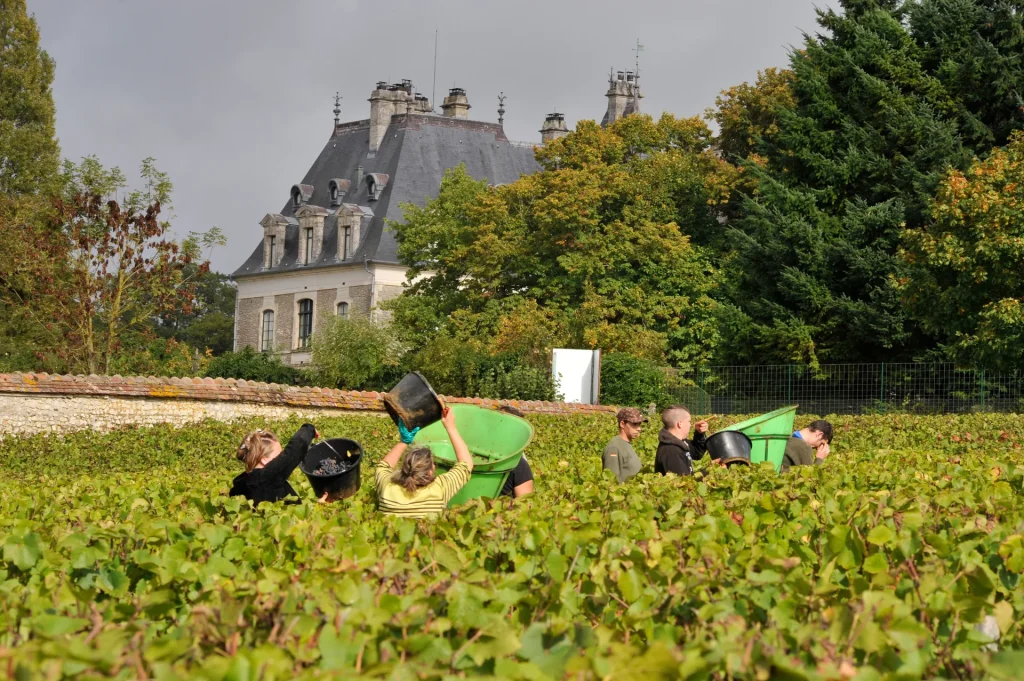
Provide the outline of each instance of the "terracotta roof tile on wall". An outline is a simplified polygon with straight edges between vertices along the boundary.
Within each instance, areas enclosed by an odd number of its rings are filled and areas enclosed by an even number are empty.
[[[44,373],[0,373],[0,393],[138,398],[231,401],[279,406],[314,407],[359,411],[384,411],[382,393],[270,384],[235,379],[98,376],[51,375]],[[446,402],[476,404],[490,409],[504,404],[515,406],[525,412],[559,414],[615,412],[613,406],[537,401],[500,400],[481,398],[445,397]]]

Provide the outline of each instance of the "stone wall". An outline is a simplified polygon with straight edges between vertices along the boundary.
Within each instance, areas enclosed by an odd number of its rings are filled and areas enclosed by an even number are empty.
[[[289,293],[274,296],[277,311],[275,318],[275,349],[279,352],[289,352],[294,349],[293,330],[293,324],[297,314],[295,307],[295,294]]]
[[[337,288],[331,288],[329,289],[321,289],[316,292],[316,308],[315,313],[316,317],[314,331],[322,327],[321,325],[337,314]]]
[[[350,314],[354,314],[369,315],[371,308],[371,285],[357,285],[349,287]]]
[[[277,420],[294,414],[308,418],[354,414],[385,416],[381,393],[277,385],[230,379],[84,376],[62,376],[42,374],[0,374],[0,435],[73,432],[79,430],[101,430],[164,423],[180,426],[198,422],[208,418],[225,421],[258,416]],[[526,413],[576,414],[613,413],[615,407],[547,402],[534,402],[445,397],[449,403],[471,403],[490,408],[505,404],[515,406]]]
[[[238,308],[236,312],[237,328],[236,350],[240,350],[248,345],[260,350],[261,317],[263,298],[259,297],[241,299],[238,304]]]

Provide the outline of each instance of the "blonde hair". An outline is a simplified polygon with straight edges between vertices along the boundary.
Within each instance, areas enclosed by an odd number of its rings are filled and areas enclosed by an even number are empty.
[[[401,467],[391,476],[391,482],[401,486],[410,494],[431,483],[434,479],[434,463],[431,449],[424,447],[420,447],[405,453]]]
[[[270,431],[260,429],[251,432],[245,436],[236,453],[236,458],[244,463],[247,473],[253,471],[257,466],[270,451],[272,443],[279,443],[278,438]]]

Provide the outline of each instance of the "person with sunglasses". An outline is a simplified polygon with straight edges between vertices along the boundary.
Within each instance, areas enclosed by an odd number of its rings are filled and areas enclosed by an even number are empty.
[[[616,415],[618,426],[618,433],[609,442],[604,449],[602,456],[602,465],[603,469],[612,471],[620,483],[636,475],[640,470],[642,465],[639,457],[630,443],[640,434],[644,424],[648,419],[641,413],[639,409],[627,407],[619,410]]]

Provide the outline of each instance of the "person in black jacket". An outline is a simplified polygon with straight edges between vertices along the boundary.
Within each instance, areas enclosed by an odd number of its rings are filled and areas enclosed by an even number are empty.
[[[236,453],[236,457],[245,464],[247,470],[234,478],[229,496],[244,496],[256,505],[265,501],[275,502],[292,496],[296,503],[298,495],[288,481],[290,475],[303,459],[314,439],[319,438],[319,434],[313,425],[306,423],[296,432],[283,450],[278,439],[272,432],[262,429],[251,432],[243,440]]]
[[[655,471],[663,475],[674,473],[678,475],[693,475],[692,461],[704,457],[708,430],[708,423],[705,419],[697,423],[694,428],[694,437],[690,440],[685,439],[689,433],[691,424],[691,415],[685,407],[677,405],[667,408],[662,414],[663,429],[659,433],[659,443],[655,459]]]

